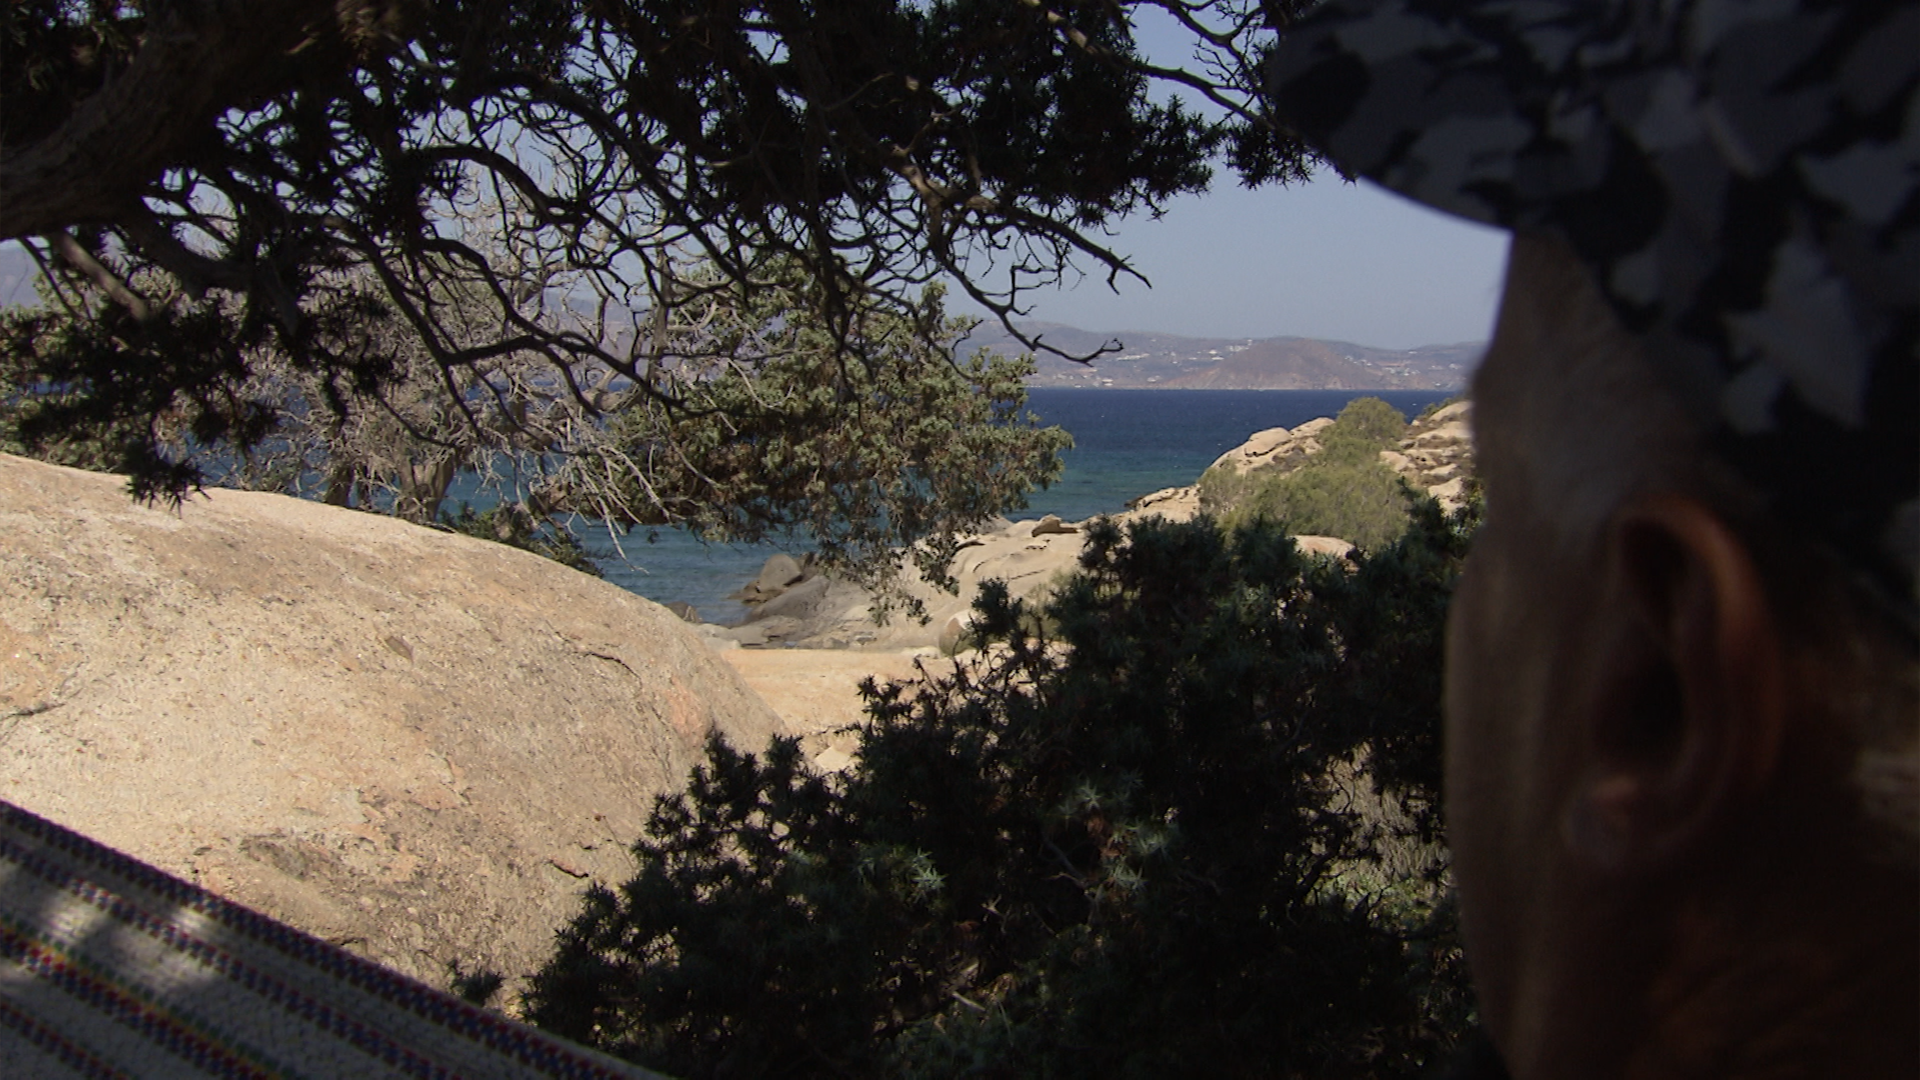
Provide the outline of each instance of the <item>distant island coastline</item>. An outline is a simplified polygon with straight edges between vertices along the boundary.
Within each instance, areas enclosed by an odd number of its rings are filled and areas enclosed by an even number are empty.
[[[1038,367],[1028,386],[1099,389],[1307,390],[1461,390],[1485,350],[1485,342],[1428,345],[1406,350],[1389,350],[1345,342],[1293,337],[1251,338],[1194,337],[1146,331],[1089,331],[1056,322],[1020,322],[1021,329],[1072,355],[1087,355],[1116,340],[1122,347],[1085,365],[1046,353],[1038,353]],[[22,249],[0,245],[0,307],[30,304],[36,300],[33,284],[39,270]],[[989,319],[962,342],[963,354],[980,347],[1013,356],[1026,350],[1004,327]]]
[[[1430,345],[1407,350],[1390,350],[1341,342],[1293,337],[1255,338],[1204,338],[1143,331],[1089,331],[1061,324],[1035,322],[1019,324],[1022,330],[1068,352],[1082,356],[1118,340],[1122,347],[1085,364],[1042,353],[1028,386],[1103,389],[1330,390],[1461,390],[1485,350],[1485,342]],[[965,350],[984,348],[1011,356],[1024,348],[998,323],[982,323],[962,345]]]

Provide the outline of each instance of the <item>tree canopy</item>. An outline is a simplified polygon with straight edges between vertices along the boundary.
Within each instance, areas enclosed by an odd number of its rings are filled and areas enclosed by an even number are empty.
[[[1204,186],[1219,154],[1248,182],[1301,178],[1310,162],[1300,144],[1265,120],[1258,93],[1261,50],[1298,4],[1001,0],[798,2],[794,0],[149,0],[21,0],[0,11],[0,238],[25,241],[65,295],[90,287],[113,304],[85,310],[109,324],[108,373],[71,388],[134,423],[179,391],[201,399],[200,437],[250,442],[270,427],[276,410],[243,392],[251,354],[203,334],[175,334],[163,356],[135,341],[154,320],[205,318],[203,304],[225,297],[229,343],[271,347],[331,383],[365,389],[393,376],[390,356],[342,347],[334,325],[371,302],[400,322],[435,364],[451,370],[514,353],[538,356],[560,372],[615,371],[671,407],[683,389],[657,377],[683,359],[649,322],[715,291],[760,289],[793,265],[818,284],[812,297],[847,361],[861,362],[860,309],[877,303],[909,316],[924,285],[945,279],[998,316],[1016,314],[1024,290],[1082,270],[1127,273],[1125,259],[1102,244],[1108,224]],[[1129,17],[1148,6],[1175,17],[1192,34],[1197,60],[1181,69],[1151,66],[1135,50]],[[155,449],[141,469],[160,488],[191,481]],[[1148,93],[1158,79],[1214,105],[1206,116]]]
[[[606,367],[557,373],[537,355],[515,352],[443,370],[398,321],[368,298],[334,329],[341,350],[390,356],[393,367],[376,387],[348,385],[236,333],[230,306],[166,307],[158,317],[134,323],[95,290],[93,318],[45,308],[0,313],[0,448],[72,465],[138,473],[143,462],[165,471],[210,470],[221,484],[302,495],[503,539],[588,567],[569,525],[575,511],[614,526],[682,525],[708,539],[752,541],[805,534],[823,565],[894,597],[889,585],[907,560],[938,581],[962,537],[1057,477],[1070,436],[1022,411],[1032,359],[956,353],[973,321],[945,316],[942,289],[930,285],[904,314],[859,295],[843,337],[820,323],[816,281],[791,263],[755,291],[707,291],[652,327],[680,358],[648,373],[654,393]],[[220,350],[246,361],[241,395],[278,414],[263,441],[222,438],[214,424],[222,398],[161,391],[144,421],[119,414],[81,386],[113,381],[130,344],[162,363],[186,342]],[[443,506],[459,474],[476,475],[498,510],[449,512]],[[449,309],[484,307],[470,296],[449,298]],[[839,342],[851,341],[862,360],[846,363]]]
[[[631,390],[602,426],[575,440],[545,499],[604,520],[641,525],[679,523],[710,539],[749,540],[804,532],[823,563],[856,578],[883,584],[909,558],[931,580],[941,580],[963,534],[977,530],[1000,511],[1025,505],[1026,492],[1057,479],[1070,435],[1022,411],[1033,358],[1008,359],[979,350],[964,359],[953,354],[972,321],[945,317],[942,290],[931,285],[905,316],[873,303],[859,307],[841,337],[803,314],[817,310],[819,284],[794,269],[738,306],[708,310],[700,325],[708,340],[701,356],[655,376],[672,390],[673,406]],[[863,360],[844,364],[838,346],[851,343]]]

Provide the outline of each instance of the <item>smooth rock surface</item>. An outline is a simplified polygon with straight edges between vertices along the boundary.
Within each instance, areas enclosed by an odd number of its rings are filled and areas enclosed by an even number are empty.
[[[784,725],[687,624],[653,603],[525,551],[277,495],[221,491],[188,499],[177,512],[130,503],[123,479],[0,457],[0,796],[228,897],[430,982],[446,985],[452,964],[497,970],[514,982],[541,962],[589,879],[624,880],[654,793],[680,785],[712,730],[756,749]]]
[[[1138,497],[1128,502],[1126,511],[1117,516],[1123,519],[1145,516],[1160,516],[1172,521],[1188,521],[1200,513],[1200,505],[1198,487],[1191,485],[1167,488]]]
[[[799,562],[790,555],[783,553],[776,553],[767,560],[754,584],[763,592],[773,594],[802,580],[804,572]]]
[[[878,683],[918,681],[925,674],[950,674],[953,662],[942,658],[930,648],[878,650],[832,649],[747,649],[734,649],[720,654],[782,717],[791,732],[802,738],[802,746],[819,769],[837,770],[849,763],[858,740],[849,728],[866,720],[865,703],[857,687],[870,676]]]
[[[1333,423],[1332,418],[1321,417],[1306,422],[1292,429],[1274,428],[1255,433],[1239,446],[1228,451],[1215,460],[1212,467],[1237,472],[1275,468],[1289,468],[1322,449],[1316,435]]]

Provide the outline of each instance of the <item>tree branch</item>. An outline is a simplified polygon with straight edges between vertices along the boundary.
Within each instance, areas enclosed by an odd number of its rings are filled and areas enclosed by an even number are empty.
[[[286,84],[292,73],[287,56],[337,29],[336,8],[362,7],[325,0],[177,0],[148,30],[129,68],[79,105],[52,134],[24,146],[0,147],[0,239],[18,239],[75,225],[116,223],[165,169],[181,159],[188,145],[207,136],[214,121],[229,109],[256,102]]]
[[[46,235],[43,239],[71,266],[84,274],[111,299],[126,308],[138,322],[146,322],[152,315],[151,304],[110,269],[103,264],[68,232],[61,231]]]

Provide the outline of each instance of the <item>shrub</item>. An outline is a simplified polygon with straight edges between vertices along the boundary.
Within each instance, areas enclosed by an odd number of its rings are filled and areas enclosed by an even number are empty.
[[[1321,459],[1328,461],[1375,461],[1380,450],[1393,448],[1404,435],[1407,424],[1405,417],[1382,399],[1362,396],[1349,402],[1336,419],[1334,424],[1322,431],[1319,438],[1323,448]]]
[[[1256,486],[1225,519],[1228,527],[1237,528],[1254,521],[1268,521],[1289,535],[1322,535],[1343,538],[1364,549],[1373,550],[1396,539],[1408,526],[1406,499],[1401,478],[1379,460],[1313,461],[1295,472]]]
[[[1202,505],[1222,518],[1229,529],[1264,520],[1290,535],[1326,535],[1347,539],[1363,549],[1375,549],[1399,537],[1407,527],[1407,496],[1400,478],[1379,459],[1379,451],[1396,446],[1407,426],[1401,414],[1379,398],[1365,397],[1351,400],[1332,424],[1317,436],[1323,449],[1290,471],[1260,470],[1244,473],[1212,468],[1200,480]]]
[[[1246,473],[1233,468],[1213,466],[1204,471],[1196,485],[1202,511],[1217,517],[1224,516],[1241,504],[1253,489],[1257,473]]]
[[[872,687],[856,762],[839,777],[814,774],[789,739],[753,756],[714,742],[686,792],[660,799],[637,846],[638,874],[618,889],[594,888],[527,998],[534,1022],[676,1075],[1112,1076],[1198,1074],[1322,1077],[1418,1075],[1457,1040],[1470,1018],[1437,822],[1440,641],[1446,600],[1472,521],[1425,504],[1408,535],[1347,567],[1307,558],[1267,522],[1224,533],[1210,521],[1091,527],[1082,572],[1058,590],[1039,618],[1003,588],[983,589],[977,623],[994,645],[973,662],[915,687]]]

